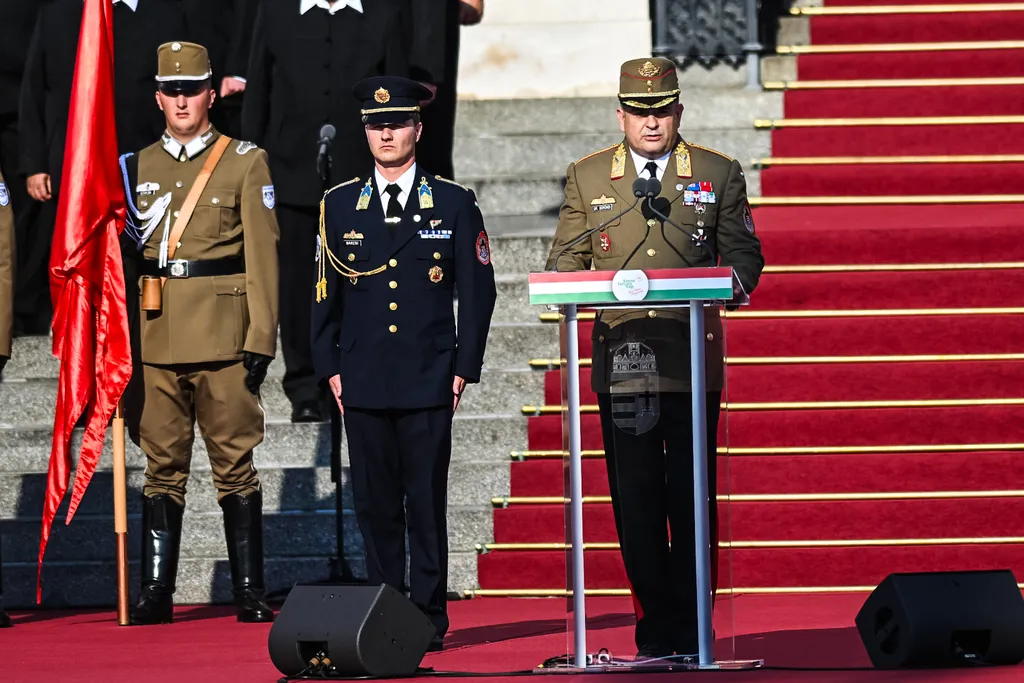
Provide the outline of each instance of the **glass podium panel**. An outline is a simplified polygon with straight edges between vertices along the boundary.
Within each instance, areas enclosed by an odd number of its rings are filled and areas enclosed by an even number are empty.
[[[619,671],[631,668],[678,670],[705,668],[755,668],[759,662],[737,662],[732,575],[732,521],[730,513],[729,406],[725,364],[727,325],[720,306],[698,302],[695,321],[688,304],[655,305],[650,308],[561,309],[563,466],[566,588],[565,656],[544,664],[549,668]],[[691,338],[700,338],[704,372],[692,379]],[[574,379],[573,345],[579,349],[579,375]]]

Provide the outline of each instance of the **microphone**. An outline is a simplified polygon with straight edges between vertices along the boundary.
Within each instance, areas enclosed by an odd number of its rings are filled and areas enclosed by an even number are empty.
[[[317,164],[318,171],[322,180],[326,180],[327,176],[327,167],[324,161],[329,160],[328,153],[329,148],[336,134],[336,130],[334,126],[328,123],[322,126],[319,133],[320,138],[318,143]]]
[[[661,182],[656,177],[652,177],[646,180],[645,195],[648,199],[653,199],[661,194],[662,186]]]
[[[636,201],[631,205],[621,212],[603,222],[596,227],[586,231],[563,247],[556,257],[553,261],[552,272],[557,272],[557,266],[558,260],[574,246],[587,239],[596,233],[602,230],[610,223],[616,220],[635,208],[640,201],[644,198],[647,187],[647,181],[641,178],[637,178],[632,185],[632,191]]]

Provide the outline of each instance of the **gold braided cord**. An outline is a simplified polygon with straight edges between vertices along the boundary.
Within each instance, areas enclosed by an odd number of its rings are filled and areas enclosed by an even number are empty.
[[[326,271],[328,259],[331,265],[340,275],[350,278],[354,283],[360,277],[366,277],[382,273],[388,268],[386,264],[370,271],[358,271],[348,266],[335,255],[328,247],[325,220],[325,195],[320,204],[319,230],[320,242],[316,291],[316,299],[318,304],[327,298],[327,288]]]

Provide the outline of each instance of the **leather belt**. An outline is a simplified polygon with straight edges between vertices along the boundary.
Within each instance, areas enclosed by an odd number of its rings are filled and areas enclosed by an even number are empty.
[[[166,267],[160,268],[156,259],[144,259],[142,263],[141,274],[146,276],[157,277],[165,277],[169,279],[181,279],[242,274],[246,273],[244,256],[235,256],[225,258],[209,260],[169,260]]]

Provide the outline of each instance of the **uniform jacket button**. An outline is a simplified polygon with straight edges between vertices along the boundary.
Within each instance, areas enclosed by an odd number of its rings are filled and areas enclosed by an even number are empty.
[[[389,287],[392,289],[396,289],[398,287],[398,283],[395,281],[390,281],[389,283]]]
[[[183,186],[183,182],[181,181],[176,181],[175,186],[178,188],[182,188]]]
[[[438,252],[434,252],[433,257],[436,260],[440,260],[441,258],[441,254]]]
[[[714,340],[714,336],[713,333],[707,333],[706,337],[707,339],[707,341],[712,341]]]
[[[652,257],[656,256],[657,252],[655,249],[651,248],[652,249],[648,249],[647,253],[649,257]]]
[[[354,253],[350,253],[347,258],[350,262],[355,260],[355,256]]]
[[[394,311],[398,309],[398,307],[397,303],[393,302],[389,304],[390,311]]]
[[[389,331],[392,333],[396,333],[398,330],[397,326],[395,325],[390,325],[389,327]]]
[[[389,262],[389,266],[391,267],[395,267],[399,264],[398,263],[396,259],[390,259]]]
[[[213,199],[212,197],[211,203],[215,205],[218,205],[220,202],[219,198],[215,197]]]
[[[657,316],[657,311],[655,310],[649,310],[648,313],[648,317],[651,318],[656,318]]]

